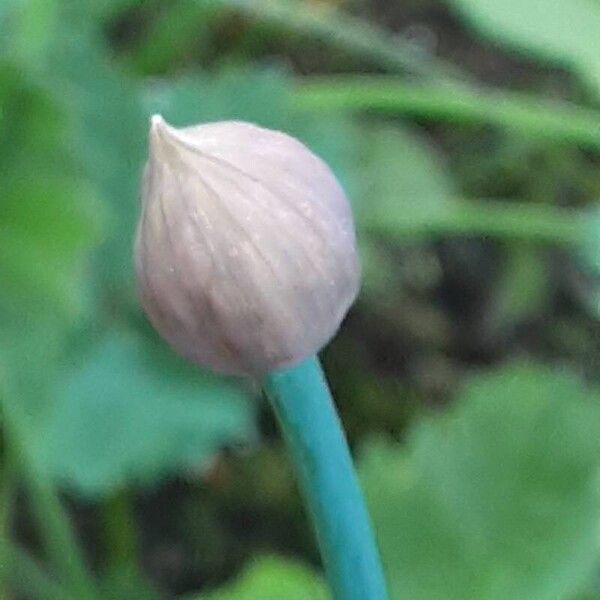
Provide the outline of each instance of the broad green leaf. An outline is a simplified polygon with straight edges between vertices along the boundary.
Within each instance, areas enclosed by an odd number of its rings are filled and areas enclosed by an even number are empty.
[[[59,13],[57,0],[4,0],[0,9],[0,47],[3,51],[4,56],[8,56],[17,61],[28,70],[33,71],[37,70],[43,62],[51,41],[57,34],[60,29]]]
[[[11,391],[23,401],[23,394],[37,401],[55,359],[61,352],[68,334],[92,309],[90,265],[90,253],[97,243],[105,215],[92,188],[81,176],[68,147],[67,116],[39,85],[17,66],[6,62],[0,64],[0,173],[2,192],[0,196],[0,353],[0,370],[10,381]]]
[[[110,62],[108,54],[98,33],[73,7],[73,14],[65,10],[63,36],[56,40],[47,58],[52,67],[53,77],[48,79],[46,86],[57,101],[61,102],[70,117],[71,125],[71,149],[77,157],[88,181],[96,186],[112,218],[107,237],[102,245],[99,275],[102,283],[109,293],[127,294],[131,297],[131,283],[133,279],[131,251],[138,212],[139,181],[146,154],[147,124],[142,108],[139,90],[136,84]]]
[[[42,311],[60,308],[66,313],[75,314],[81,310],[84,300],[86,279],[85,264],[86,254],[96,237],[91,211],[80,200],[90,193],[83,183],[67,177],[48,176],[45,180],[28,179],[6,190],[0,209],[0,226],[2,233],[0,240],[0,277],[3,283],[0,304],[9,303],[17,313],[25,302],[36,305]]]
[[[453,201],[454,185],[450,175],[440,159],[424,139],[404,128],[387,126],[374,126],[364,129],[360,146],[361,178],[360,204],[357,213],[358,224],[375,231],[408,234],[432,231],[436,223],[453,212]]]
[[[54,402],[36,418],[38,449],[47,470],[54,479],[85,495],[94,496],[106,495],[129,482],[148,483],[173,472],[206,468],[216,451],[226,444],[249,442],[254,439],[254,409],[245,391],[235,385],[186,366],[163,347],[155,347],[148,339],[117,331],[111,333],[88,353],[72,371],[65,372],[62,381],[55,389]]]
[[[597,434],[600,424],[599,393],[588,389],[573,376],[540,367],[511,365],[471,379],[456,405],[445,414],[420,423],[410,435],[408,449],[383,440],[369,444],[361,462],[363,480],[378,535],[394,599],[429,600],[503,600],[511,597],[532,600],[557,600],[571,598],[588,581],[595,568],[598,551],[600,441]]]
[[[307,567],[291,561],[275,557],[261,557],[253,561],[236,581],[215,592],[200,595],[187,600],[328,600],[330,596],[325,585],[318,576]]]
[[[0,169],[2,179],[2,196],[0,200],[0,278],[2,282],[0,305],[5,311],[10,307],[19,313],[26,308],[50,312],[57,309],[69,314],[82,308],[86,275],[84,267],[88,252],[98,238],[99,226],[104,216],[89,185],[78,176],[75,165],[66,148],[65,116],[38,86],[26,79],[16,68],[6,65],[0,67]]]
[[[600,3],[594,0],[451,0],[462,12],[467,20],[483,35],[520,51],[533,54],[541,58],[574,70],[592,84],[600,93]]]

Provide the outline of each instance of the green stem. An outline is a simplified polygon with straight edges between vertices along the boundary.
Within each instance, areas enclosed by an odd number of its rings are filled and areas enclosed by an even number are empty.
[[[345,436],[318,359],[311,357],[299,365],[269,374],[262,384],[277,416],[314,524],[326,572],[335,600],[383,600],[387,598],[384,578],[368,515],[354,469]]]
[[[137,569],[137,537],[130,490],[121,490],[109,499],[102,507],[103,533],[105,552],[107,558],[106,565],[109,570],[130,569]]]
[[[567,102],[545,101],[527,94],[498,91],[459,84],[447,84],[409,83],[392,76],[347,76],[343,77],[318,77],[306,79],[295,91],[292,98],[293,107],[300,109],[320,110],[375,111],[460,123],[490,124],[525,134],[538,136],[543,138],[573,143],[592,148],[600,149],[600,112],[582,108]]]
[[[509,201],[489,200],[463,200],[455,201],[455,209],[438,223],[433,223],[433,230],[445,234],[463,234],[497,238],[557,244],[567,246],[579,246],[584,240],[585,215],[573,210],[563,209],[552,206]]]
[[[16,465],[28,488],[30,502],[37,521],[45,548],[58,571],[60,578],[78,600],[89,600],[95,597],[93,581],[87,569],[69,519],[54,489],[33,452],[29,434],[30,428],[27,422],[27,416],[23,411],[19,402],[9,400],[4,390],[0,390],[0,403],[2,410],[3,422],[8,450],[15,458]]]
[[[403,238],[411,236],[434,235],[453,236],[462,235],[555,244],[564,246],[577,247],[585,243],[589,236],[587,231],[588,215],[574,210],[564,209],[548,205],[533,204],[504,200],[448,198],[448,209],[439,211],[420,219],[402,219],[402,214],[393,218],[391,211],[382,215],[366,209],[359,221],[361,227],[374,233],[390,237]]]

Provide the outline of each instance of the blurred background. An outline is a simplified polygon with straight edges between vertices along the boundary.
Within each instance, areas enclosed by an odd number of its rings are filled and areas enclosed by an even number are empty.
[[[592,0],[0,0],[0,394],[2,413],[0,512],[0,598],[70,598],[226,600],[327,599],[316,545],[276,426],[256,384],[218,378],[184,365],[151,330],[136,302],[131,253],[150,114],[158,112],[175,125],[239,118],[296,135],[330,164],[350,195],[356,216],[364,274],[362,295],[322,358],[356,459],[374,520],[394,600],[592,600],[600,598],[600,394],[600,2]]]

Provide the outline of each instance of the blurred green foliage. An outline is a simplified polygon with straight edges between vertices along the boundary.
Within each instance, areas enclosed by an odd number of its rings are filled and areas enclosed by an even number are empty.
[[[239,443],[250,443],[255,435],[254,412],[243,389],[182,365],[162,348],[155,349],[141,338],[123,332],[115,333],[97,345],[90,356],[85,355],[80,368],[68,373],[56,392],[56,399],[36,424],[40,457],[46,471],[59,481],[93,497],[109,494],[132,482],[147,483],[166,473],[171,473],[178,470],[208,468],[210,464],[203,464],[224,439]]]
[[[408,451],[383,440],[371,442],[365,450],[361,467],[390,580],[393,598],[443,599],[565,598],[586,583],[595,568],[598,543],[595,525],[600,519],[598,479],[599,453],[597,432],[600,420],[599,394],[583,387],[576,377],[533,366],[513,365],[471,379],[453,408],[440,417],[419,423],[409,434]]]
[[[27,598],[166,598],[233,579],[221,589],[192,596],[210,599],[326,598],[315,551],[279,442],[253,385],[225,380],[189,367],[170,353],[146,324],[136,303],[130,255],[138,210],[138,182],[145,158],[147,120],[157,111],[176,124],[242,118],[296,135],[329,162],[347,189],[355,208],[364,270],[364,290],[356,308],[325,360],[350,438],[359,447],[360,466],[387,567],[393,598],[559,599],[598,598],[598,467],[598,391],[582,382],[600,375],[600,220],[600,106],[600,5],[594,0],[500,2],[452,0],[385,8],[376,2],[200,0],[102,1],[6,0],[0,4],[0,392],[3,420],[0,550],[1,598],[17,591]],[[385,25],[421,21],[443,38],[458,27],[449,15],[457,15],[484,40],[479,44],[464,31],[452,43],[469,48],[458,66]],[[77,563],[73,528],[89,553],[93,584]],[[36,518],[39,541],[21,523],[29,508]],[[61,516],[58,491],[69,501],[71,524]],[[486,68],[509,64],[489,78],[504,87],[486,84]],[[276,552],[301,556],[304,561],[271,556]],[[168,492],[173,481],[183,482],[184,491]],[[430,26],[430,14],[447,16]],[[423,415],[435,406],[442,415]]]
[[[490,0],[451,0],[455,5],[462,10],[467,20],[484,35],[496,41],[503,42],[522,52],[528,52],[576,71],[580,75],[591,83],[597,93],[600,89],[600,7],[595,0],[572,0],[565,2],[558,0],[505,0],[501,3]]]
[[[223,590],[199,596],[194,600],[252,600],[257,597],[266,600],[277,600],[281,598],[292,600],[304,600],[308,599],[321,600],[327,600],[329,595],[325,586],[309,569],[280,558],[262,557],[257,559],[251,564],[237,581]]]

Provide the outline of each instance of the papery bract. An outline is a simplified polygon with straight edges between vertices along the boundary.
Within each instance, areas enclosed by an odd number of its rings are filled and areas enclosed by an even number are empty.
[[[221,372],[239,375],[257,375],[295,363],[316,352],[333,337],[358,292],[360,275],[351,210],[341,186],[325,163],[293,137],[243,122],[220,122],[179,129],[169,126],[159,115],[152,118],[150,137],[150,155],[143,179],[141,220],[138,227],[135,254],[140,299],[150,321],[173,348],[193,362]]]

